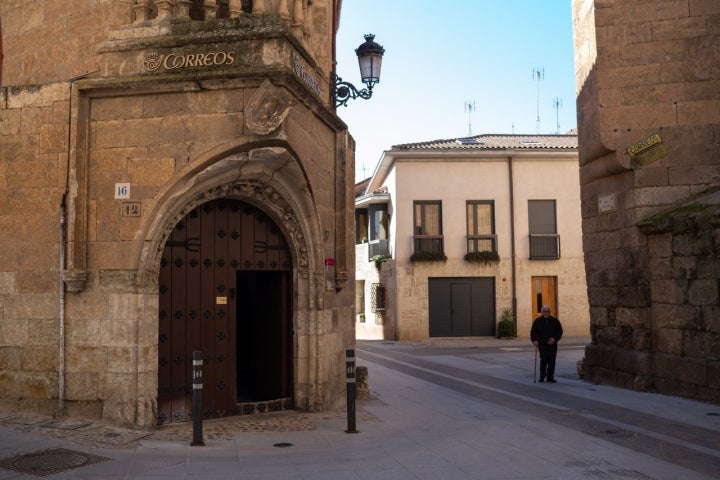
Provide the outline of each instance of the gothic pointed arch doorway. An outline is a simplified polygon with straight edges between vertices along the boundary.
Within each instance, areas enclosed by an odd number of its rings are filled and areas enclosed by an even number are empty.
[[[292,260],[288,244],[280,229],[263,211],[247,203],[233,199],[218,199],[197,206],[178,222],[164,246],[159,272],[158,423],[190,421],[192,408],[192,351],[203,352],[203,416],[207,418],[284,408],[292,405],[293,373],[292,282]]]

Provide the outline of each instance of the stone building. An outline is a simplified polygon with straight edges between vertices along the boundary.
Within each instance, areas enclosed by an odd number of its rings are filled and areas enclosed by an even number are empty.
[[[396,145],[383,153],[373,175],[356,194],[356,334],[358,339],[426,340],[430,337],[473,337],[503,335],[498,326],[503,318],[511,319],[511,334],[528,339],[532,321],[539,316],[542,305],[547,304],[562,321],[566,336],[588,336],[589,318],[583,258],[576,134],[560,135],[488,135]]]
[[[593,0],[573,0],[578,101],[579,146],[585,256],[591,320],[592,344],[585,349],[589,379],[640,390],[652,390],[720,403],[720,211],[717,192],[720,181],[720,3],[716,0],[677,0],[620,2]]]
[[[343,403],[345,396],[345,349],[354,344],[353,305],[353,168],[354,146],[344,123],[336,116],[329,92],[341,0],[107,0],[61,1],[1,0],[2,72],[0,87],[0,377],[0,409],[56,413],[142,425],[189,420],[192,352],[200,351],[203,358],[203,414],[217,416],[290,408],[321,410]]]

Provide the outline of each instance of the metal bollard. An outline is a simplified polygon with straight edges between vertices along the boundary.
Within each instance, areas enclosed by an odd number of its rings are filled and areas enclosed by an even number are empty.
[[[359,433],[356,429],[356,417],[355,400],[356,392],[355,369],[355,358],[354,349],[346,349],[346,366],[347,388],[347,428],[346,433]]]
[[[193,403],[192,407],[193,423],[193,439],[190,446],[204,446],[202,427],[202,391],[203,387],[202,380],[202,370],[203,360],[201,351],[193,351],[192,371],[193,375],[192,381],[193,389]]]

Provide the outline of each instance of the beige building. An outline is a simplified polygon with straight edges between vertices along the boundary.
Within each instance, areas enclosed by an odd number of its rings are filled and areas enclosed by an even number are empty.
[[[217,416],[292,408],[319,410],[345,402],[345,349],[354,345],[353,312],[353,145],[344,123],[336,116],[329,89],[340,0],[113,0],[63,1],[3,0],[0,5],[2,76],[0,87],[0,346],[0,406],[1,410],[58,413],[143,425],[189,420],[192,353],[200,350],[203,360],[203,414]]]
[[[584,242],[591,320],[592,343],[586,350],[588,376],[591,380],[642,390],[652,390],[720,403],[720,261],[720,213],[718,187],[720,180],[720,1],[714,0],[692,0],[652,2],[616,2],[573,0],[578,103],[579,150]]]
[[[532,320],[538,316],[541,306],[547,303],[561,320],[567,337],[589,335],[589,316],[582,249],[576,135],[482,135],[474,137],[399,145],[384,152],[372,177],[356,193],[356,330],[358,339],[424,340],[432,337],[497,336],[499,322],[508,310],[516,320],[517,336],[528,338]]]

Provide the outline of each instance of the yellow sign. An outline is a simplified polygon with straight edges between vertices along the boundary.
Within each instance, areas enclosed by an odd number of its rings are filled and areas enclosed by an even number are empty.
[[[640,152],[662,142],[659,134],[655,134],[650,137],[628,148],[627,151],[631,158]]]
[[[648,138],[628,148],[627,151],[630,157],[633,168],[640,168],[649,164],[666,155],[667,151],[662,142],[662,140],[659,134],[654,134]]]
[[[631,157],[631,161],[633,168],[640,168],[645,166],[666,155],[667,151],[663,144],[657,144],[636,154],[635,156]]]
[[[218,296],[217,298],[216,296],[216,304],[219,305],[226,305],[227,303],[227,297],[222,296]]]

